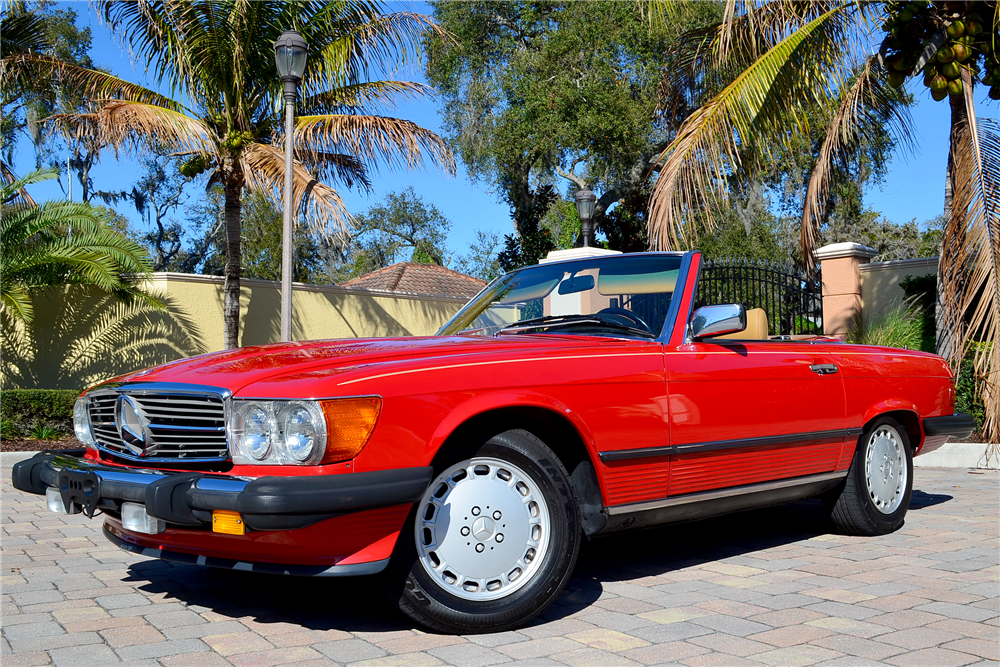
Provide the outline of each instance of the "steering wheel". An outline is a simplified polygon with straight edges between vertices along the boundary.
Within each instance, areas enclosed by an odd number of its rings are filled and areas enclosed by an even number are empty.
[[[656,332],[641,318],[632,312],[626,309],[618,307],[607,307],[597,312],[595,315],[600,316],[610,316],[609,319],[628,326],[635,326],[646,331],[655,336]]]

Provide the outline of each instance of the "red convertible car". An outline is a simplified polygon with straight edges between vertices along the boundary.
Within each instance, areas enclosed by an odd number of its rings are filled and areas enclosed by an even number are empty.
[[[822,336],[768,336],[765,314],[734,303],[693,308],[701,255],[690,252],[614,255],[534,265],[495,279],[433,337],[297,342],[247,348],[189,358],[122,377],[88,390],[76,403],[74,428],[85,449],[74,454],[46,453],[19,463],[12,472],[16,488],[44,496],[52,512],[103,514],[105,536],[123,549],[146,556],[241,570],[319,576],[381,574],[402,611],[428,628],[445,632],[497,631],[524,624],[557,598],[573,571],[581,539],[821,495],[838,530],[861,535],[880,535],[900,528],[909,503],[913,477],[912,457],[974,429],[970,416],[953,413],[953,377],[942,358],[917,351],[853,345]]]

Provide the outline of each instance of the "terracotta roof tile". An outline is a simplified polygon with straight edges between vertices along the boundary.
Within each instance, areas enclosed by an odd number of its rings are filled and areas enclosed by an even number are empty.
[[[376,290],[442,296],[457,296],[470,298],[475,295],[485,286],[486,282],[439,265],[408,262],[401,262],[377,270],[342,284],[342,286]]]

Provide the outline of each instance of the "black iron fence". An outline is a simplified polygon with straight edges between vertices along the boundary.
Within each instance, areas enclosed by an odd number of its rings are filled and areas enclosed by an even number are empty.
[[[819,272],[808,275],[789,266],[765,261],[737,259],[705,260],[701,268],[697,290],[695,307],[725,303],[742,303],[746,309],[761,308],[767,313],[770,335],[822,334],[822,299]]]

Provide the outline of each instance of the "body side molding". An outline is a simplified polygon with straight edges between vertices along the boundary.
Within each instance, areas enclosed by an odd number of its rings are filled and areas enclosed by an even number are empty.
[[[850,428],[832,430],[728,440],[665,446],[661,447],[599,452],[600,460],[604,463],[633,459],[641,459],[729,449],[790,444],[800,444],[859,436],[864,430],[860,428]]]
[[[687,494],[650,501],[611,506],[607,508],[608,514],[612,516],[616,515],[634,513],[693,503],[715,500],[723,498],[817,483],[827,482],[843,478],[847,475],[848,471],[844,470],[801,477],[789,478],[766,482]]]

